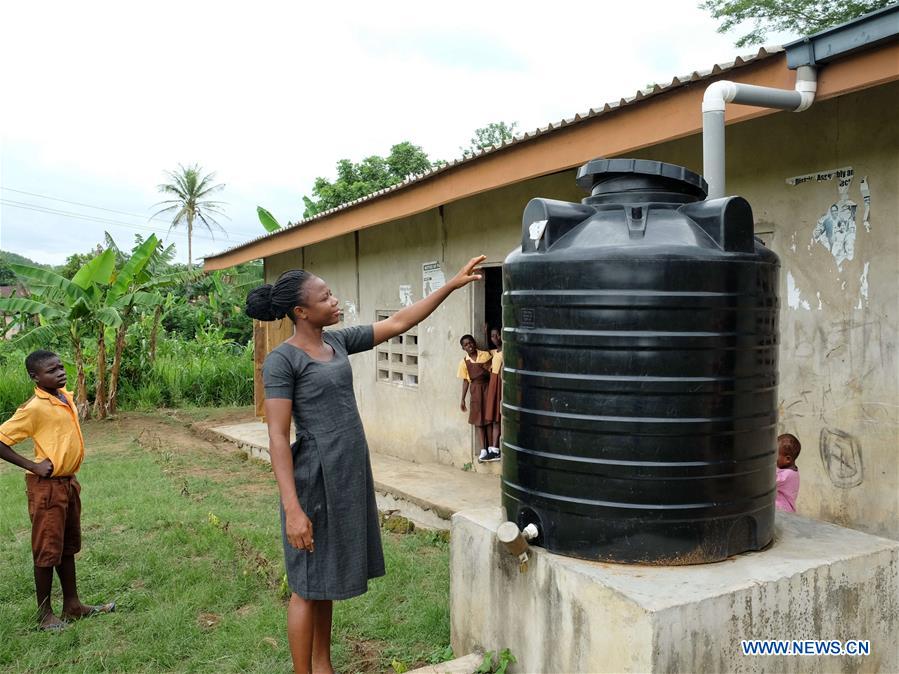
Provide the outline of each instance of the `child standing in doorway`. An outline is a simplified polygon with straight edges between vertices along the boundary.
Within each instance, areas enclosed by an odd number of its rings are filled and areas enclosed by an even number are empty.
[[[486,462],[499,460],[499,452],[495,456],[488,450],[487,433],[489,423],[486,417],[486,395],[491,369],[491,353],[477,349],[477,343],[472,335],[466,333],[460,340],[460,344],[465,354],[459,365],[456,377],[463,380],[462,395],[460,409],[469,413],[469,424],[475,426],[478,436],[478,442],[481,448],[478,454],[478,462]],[[469,395],[469,404],[466,408],[466,395]]]
[[[801,444],[796,436],[789,434],[783,434],[778,437],[778,451],[776,485],[777,489],[775,505],[777,509],[789,512],[796,512],[795,506],[798,494],[800,482],[799,473],[795,461],[801,450]]]
[[[502,372],[503,366],[503,358],[501,328],[493,327],[488,330],[487,335],[488,342],[493,348],[490,352],[492,357],[491,364],[491,372],[486,395],[486,420],[490,423],[489,432],[490,444],[487,449],[489,455],[495,460],[501,457],[500,443],[501,433]]]

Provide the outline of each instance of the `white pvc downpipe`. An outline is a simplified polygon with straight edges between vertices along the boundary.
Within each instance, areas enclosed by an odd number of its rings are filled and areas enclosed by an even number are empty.
[[[815,68],[811,66],[800,66],[797,70],[797,78],[794,90],[786,90],[732,82],[724,80],[714,82],[706,89],[702,103],[703,121],[703,173],[708,185],[708,198],[712,199],[726,196],[725,178],[725,132],[724,113],[726,104],[730,102],[799,112],[807,109],[813,104],[817,85]]]

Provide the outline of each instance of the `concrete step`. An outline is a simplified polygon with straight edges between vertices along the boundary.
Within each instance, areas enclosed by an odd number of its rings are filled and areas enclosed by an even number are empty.
[[[379,510],[397,511],[420,527],[432,529],[448,530],[453,513],[462,510],[500,505],[500,487],[498,475],[465,471],[449,465],[434,463],[416,463],[382,453],[371,452],[371,461]],[[264,423],[256,421],[210,428],[210,432],[233,443],[255,458],[270,462],[267,427]]]

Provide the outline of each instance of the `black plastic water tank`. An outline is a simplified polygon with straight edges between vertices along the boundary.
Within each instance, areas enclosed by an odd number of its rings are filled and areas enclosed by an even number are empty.
[[[779,258],[754,238],[751,207],[741,196],[705,201],[706,183],[700,176],[676,165],[643,160],[597,159],[580,168],[576,181],[591,194],[579,204],[543,199],[531,199],[524,212],[521,248],[508,255],[504,268],[503,503],[509,519],[522,526],[535,522],[541,535],[536,542],[551,551],[582,558],[632,563],[683,564],[709,562],[766,546],[773,538],[776,451]]]

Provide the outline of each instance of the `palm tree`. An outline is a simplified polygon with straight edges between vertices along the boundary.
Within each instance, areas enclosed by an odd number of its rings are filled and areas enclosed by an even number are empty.
[[[176,226],[186,223],[188,238],[188,270],[192,265],[192,238],[195,222],[201,223],[212,235],[214,226],[225,233],[224,228],[214,219],[214,215],[225,216],[221,208],[223,202],[208,200],[208,196],[225,188],[224,184],[212,184],[216,173],[202,174],[202,168],[197,164],[186,167],[180,164],[177,172],[166,171],[171,182],[158,185],[158,191],[175,197],[155,205],[164,207],[153,215],[169,214],[173,216],[169,231]]]

